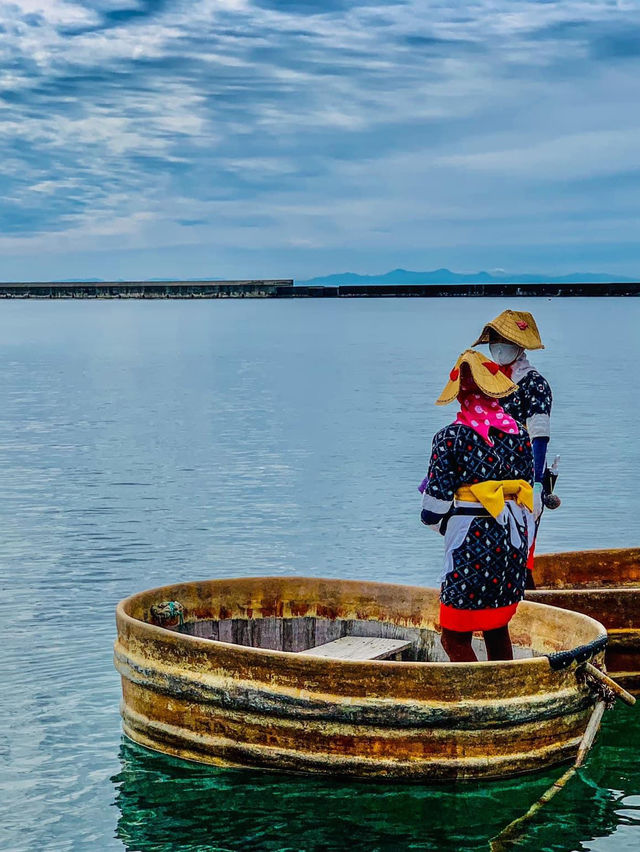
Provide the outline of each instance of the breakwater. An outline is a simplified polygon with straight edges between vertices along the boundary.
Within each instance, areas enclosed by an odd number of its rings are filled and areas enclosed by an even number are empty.
[[[465,297],[559,297],[572,296],[605,297],[640,296],[640,282],[576,283],[490,283],[383,285],[353,285],[323,286],[295,285],[292,279],[266,279],[260,280],[217,281],[211,280],[150,282],[144,281],[92,282],[13,282],[0,283],[0,298],[97,299],[131,298],[146,299],[245,298],[328,298]]]

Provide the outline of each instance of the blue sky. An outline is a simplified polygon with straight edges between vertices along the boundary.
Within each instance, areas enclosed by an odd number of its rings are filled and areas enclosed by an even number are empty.
[[[0,279],[195,277],[305,277],[346,270],[370,274],[395,267],[560,272],[585,271],[640,275],[639,207],[640,171],[640,6],[637,2],[484,0],[464,4],[447,0],[154,0],[0,0]]]

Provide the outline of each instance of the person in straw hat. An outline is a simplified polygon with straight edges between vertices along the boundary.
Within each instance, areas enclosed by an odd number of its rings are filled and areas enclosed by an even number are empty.
[[[421,517],[423,523],[444,535],[445,558],[441,581],[440,623],[442,628],[442,645],[453,663],[477,660],[471,643],[473,631],[482,631],[490,661],[512,659],[513,654],[508,624],[524,594],[527,556],[533,535],[533,460],[531,444],[525,428],[506,412],[502,400],[517,390],[517,386],[491,361],[477,351],[467,349],[458,359],[436,404],[445,405],[457,399],[461,407],[454,422],[439,431],[433,439],[428,472],[419,489],[423,493]]]
[[[535,473],[534,494],[535,515],[538,522],[543,509],[542,497],[547,451],[550,435],[550,418],[553,398],[549,383],[533,366],[526,357],[525,350],[538,350],[544,348],[535,319],[530,312],[506,310],[485,325],[480,335],[473,345],[488,344],[492,359],[498,363],[502,372],[518,385],[517,391],[504,402],[504,410],[518,422],[526,426],[532,443]],[[532,572],[535,543],[535,538],[528,558],[528,569]],[[528,576],[527,587],[535,588],[531,572]]]

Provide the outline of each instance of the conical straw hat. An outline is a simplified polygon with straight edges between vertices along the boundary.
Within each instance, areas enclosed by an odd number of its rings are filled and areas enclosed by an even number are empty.
[[[479,352],[469,349],[460,355],[449,376],[449,381],[436,401],[436,405],[445,405],[456,399],[460,390],[462,364],[467,364],[474,382],[482,393],[489,397],[500,398],[513,393],[518,387],[500,370],[498,365]]]
[[[485,325],[479,338],[474,342],[473,346],[489,342],[491,328],[505,339],[525,349],[533,350],[544,348],[534,317],[528,312],[505,310],[493,320]]]

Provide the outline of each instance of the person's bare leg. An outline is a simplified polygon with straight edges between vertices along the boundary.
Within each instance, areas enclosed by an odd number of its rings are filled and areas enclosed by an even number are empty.
[[[441,638],[442,645],[449,657],[451,662],[477,662],[477,657],[472,647],[472,632],[459,632],[443,628]]]
[[[513,649],[509,633],[508,624],[503,627],[492,630],[484,631],[483,635],[487,651],[487,659],[494,661],[510,660],[513,659]]]

